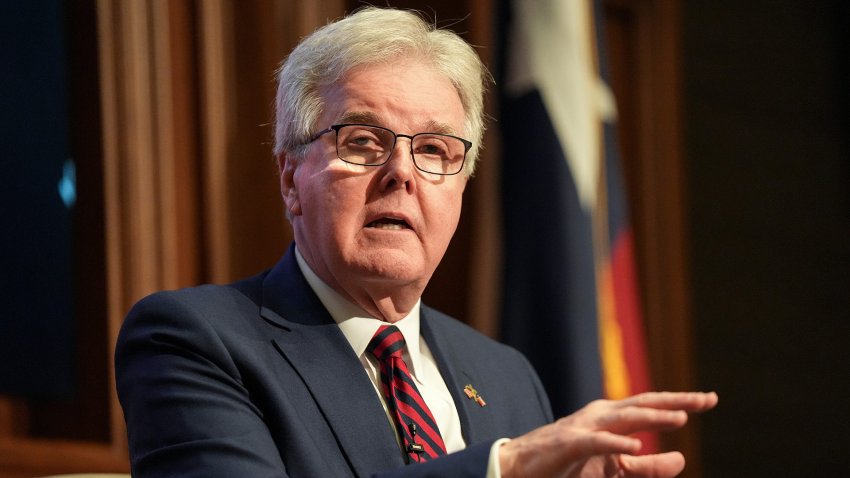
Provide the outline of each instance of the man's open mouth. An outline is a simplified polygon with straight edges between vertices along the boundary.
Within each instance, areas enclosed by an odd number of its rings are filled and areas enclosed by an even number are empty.
[[[367,224],[366,227],[370,228],[374,228],[388,230],[396,230],[411,229],[410,225],[405,221],[401,219],[385,218],[381,218]]]

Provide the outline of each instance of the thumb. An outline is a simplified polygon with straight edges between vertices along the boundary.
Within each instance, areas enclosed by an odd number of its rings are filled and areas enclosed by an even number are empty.
[[[685,457],[679,452],[669,452],[667,453],[637,456],[627,455],[620,455],[620,464],[622,469],[626,471],[626,476],[633,477],[673,477],[678,475],[685,467]]]

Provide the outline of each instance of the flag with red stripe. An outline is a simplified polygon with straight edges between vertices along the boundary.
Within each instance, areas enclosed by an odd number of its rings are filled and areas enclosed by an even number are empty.
[[[599,41],[598,6],[590,0],[503,0],[500,5],[499,124],[502,140],[502,206],[505,243],[502,339],[525,353],[538,370],[558,415],[569,413],[599,397],[618,398],[651,389],[636,282],[633,241],[620,170],[615,128],[616,106],[606,82],[607,75],[603,43]],[[650,450],[654,447],[652,436],[648,438]]]

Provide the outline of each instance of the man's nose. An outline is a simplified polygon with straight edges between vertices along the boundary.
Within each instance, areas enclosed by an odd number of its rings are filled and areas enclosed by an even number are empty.
[[[415,173],[415,168],[411,146],[411,139],[399,136],[388,160],[382,167],[382,172],[383,176],[381,182],[383,188],[404,187],[411,193],[414,186],[413,177]]]

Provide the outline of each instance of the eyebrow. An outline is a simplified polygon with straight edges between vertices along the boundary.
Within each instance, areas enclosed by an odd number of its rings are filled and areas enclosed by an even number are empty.
[[[338,124],[351,123],[371,124],[378,126],[384,126],[385,124],[380,115],[370,112],[346,112],[338,120]],[[414,132],[409,133],[414,134],[424,132],[430,133],[451,134],[449,135],[457,134],[452,127],[445,123],[429,120],[426,124],[424,131]]]
[[[379,125],[382,123],[381,118],[376,114],[369,112],[347,112],[341,116],[338,121],[340,123],[359,123]]]

